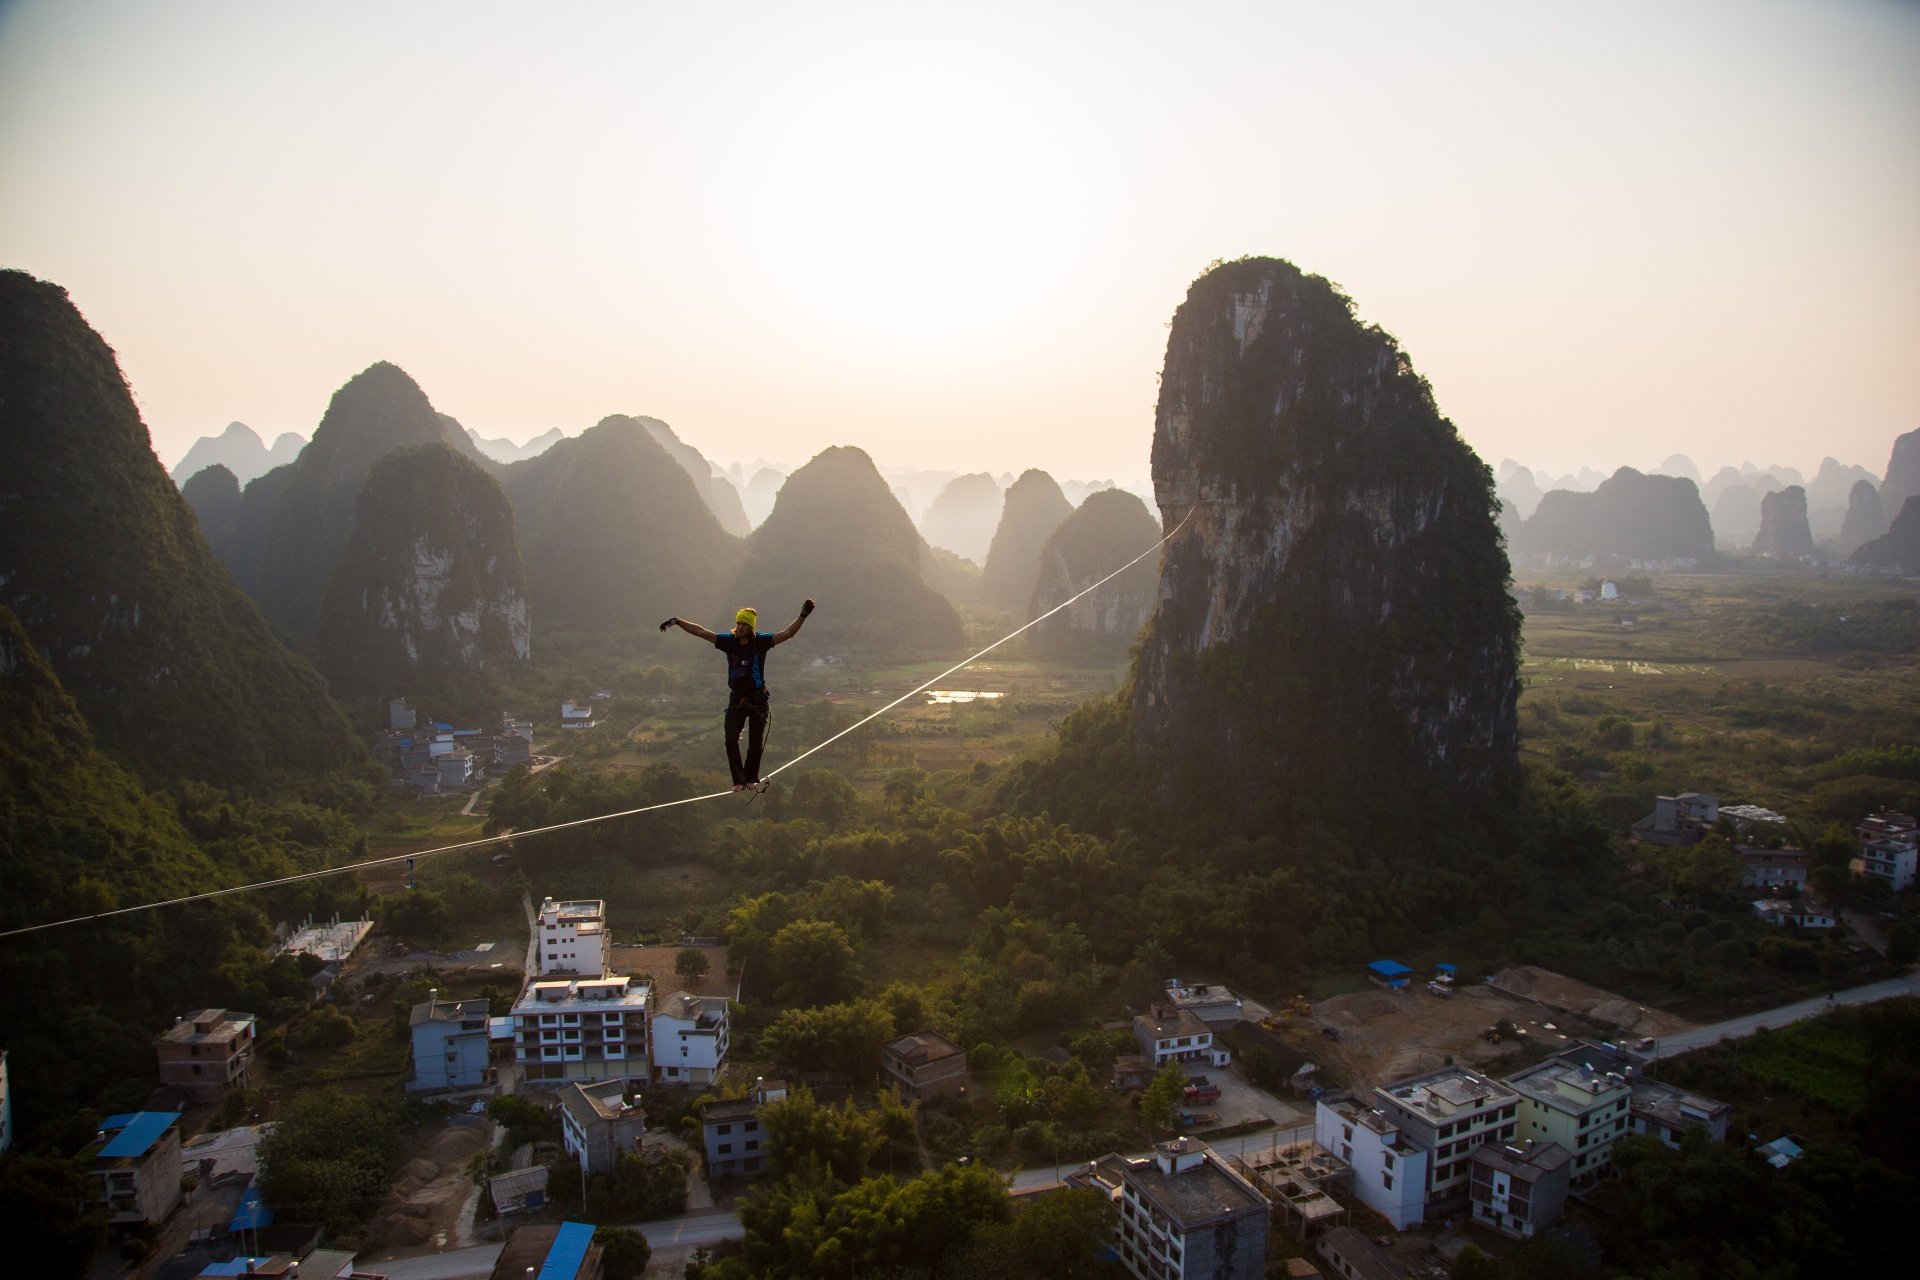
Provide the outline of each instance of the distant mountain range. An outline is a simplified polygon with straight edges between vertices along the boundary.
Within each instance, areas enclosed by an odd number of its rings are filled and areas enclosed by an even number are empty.
[[[269,448],[251,428],[240,422],[233,422],[218,436],[201,438],[192,445],[170,475],[178,484],[207,467],[219,465],[231,472],[242,486],[270,470],[293,461],[306,442],[296,433],[281,433]]]

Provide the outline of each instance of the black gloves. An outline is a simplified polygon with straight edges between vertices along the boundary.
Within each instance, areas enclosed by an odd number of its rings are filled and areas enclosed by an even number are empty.
[[[668,619],[660,624],[659,630],[663,632],[673,626],[677,625],[680,621],[677,616]]]
[[[799,615],[803,618],[808,617],[815,609],[815,601],[810,598],[804,602]]]

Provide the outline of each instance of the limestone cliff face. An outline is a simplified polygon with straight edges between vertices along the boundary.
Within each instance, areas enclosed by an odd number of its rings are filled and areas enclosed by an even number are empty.
[[[1920,572],[1920,493],[1907,498],[1885,534],[1862,545],[1852,556],[1852,563],[1900,570],[1907,573]]]
[[[1475,787],[1515,775],[1518,620],[1496,522],[1492,475],[1435,408],[1432,392],[1388,334],[1356,321],[1348,298],[1284,261],[1261,258],[1221,266],[1196,282],[1174,318],[1161,383],[1152,458],[1157,503],[1166,528],[1186,523],[1163,553],[1157,608],[1142,638],[1131,692],[1139,757],[1164,791],[1215,777],[1243,798],[1277,790],[1284,796],[1412,772],[1442,783]]]
[[[328,587],[321,622],[323,665],[337,693],[347,696],[384,695],[403,689],[433,689],[436,680],[494,673],[530,662],[531,615],[512,508],[496,480],[444,444],[396,450],[374,466],[360,495],[351,537]]]
[[[1754,554],[1777,559],[1800,559],[1813,555],[1814,546],[1809,524],[1807,493],[1803,486],[1793,485],[1763,497],[1761,505],[1761,524],[1753,544]]]

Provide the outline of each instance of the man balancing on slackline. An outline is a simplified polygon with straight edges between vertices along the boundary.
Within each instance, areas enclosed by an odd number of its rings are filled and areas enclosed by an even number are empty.
[[[676,616],[660,624],[663,632],[673,625],[710,643],[727,655],[729,698],[723,730],[734,792],[761,787],[760,768],[770,716],[769,690],[764,679],[764,657],[768,650],[793,638],[814,609],[815,601],[806,599],[798,616],[784,630],[774,633],[756,633],[757,611],[750,607],[739,609],[732,631],[724,636]],[[748,750],[743,763],[738,742],[743,726],[748,729]]]

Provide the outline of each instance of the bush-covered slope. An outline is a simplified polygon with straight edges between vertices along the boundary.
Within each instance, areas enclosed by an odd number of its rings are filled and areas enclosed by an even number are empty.
[[[336,769],[366,761],[316,672],[286,650],[210,552],[195,516],[158,461],[113,354],[58,287],[18,272],[0,272],[0,349],[7,353],[0,407],[0,604],[10,608],[84,712],[103,746],[147,776],[171,781],[182,776],[249,786],[279,772]]]

